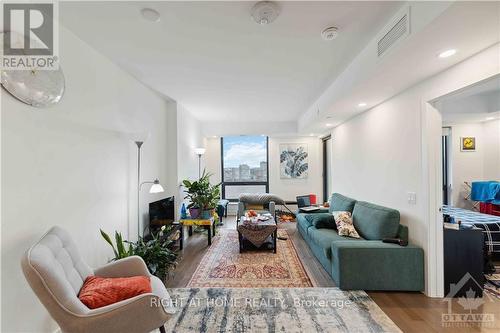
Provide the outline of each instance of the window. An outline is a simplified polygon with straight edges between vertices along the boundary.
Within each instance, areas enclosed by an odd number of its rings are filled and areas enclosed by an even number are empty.
[[[221,138],[222,182],[222,197],[225,199],[236,201],[240,193],[263,193],[268,192],[269,187],[268,182],[268,138],[264,136],[233,136]]]

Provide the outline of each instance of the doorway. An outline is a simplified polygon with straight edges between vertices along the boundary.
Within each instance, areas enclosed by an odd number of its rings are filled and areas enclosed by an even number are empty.
[[[441,141],[442,175],[442,187],[443,197],[442,204],[471,211],[479,211],[479,204],[471,198],[472,182],[487,181],[500,181],[500,175],[499,169],[500,153],[500,76],[495,76],[440,97],[431,102],[441,115],[442,131]]]
[[[426,279],[428,295],[432,297],[444,297],[444,271],[443,204],[447,202],[449,206],[457,207],[461,209],[473,210],[469,194],[470,190],[466,185],[472,181],[485,178],[500,179],[500,173],[495,176],[488,172],[500,170],[497,162],[500,158],[492,159],[494,150],[498,154],[499,149],[492,144],[493,140],[483,137],[496,125],[497,131],[490,131],[497,136],[496,142],[500,143],[500,138],[498,129],[500,125],[500,106],[498,96],[500,89],[500,75],[497,74],[451,91],[434,98],[435,91],[422,98],[422,115],[423,179],[423,192],[425,196],[425,215],[429,222],[428,227],[428,245],[427,252],[432,255],[427,257],[427,268],[430,273]],[[465,138],[476,138],[478,145],[471,149],[462,144]],[[486,99],[487,103],[477,103]],[[450,131],[442,130],[449,127]]]

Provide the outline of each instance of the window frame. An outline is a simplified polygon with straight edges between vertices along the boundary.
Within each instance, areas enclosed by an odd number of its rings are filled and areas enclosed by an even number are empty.
[[[220,152],[221,164],[221,180],[222,198],[230,201],[231,202],[238,202],[238,199],[226,199],[225,193],[226,193],[225,189],[226,185],[234,186],[243,185],[264,185],[266,189],[266,193],[269,193],[269,138],[270,137],[266,136],[266,162],[267,166],[266,171],[266,182],[261,181],[231,182],[226,182],[224,179],[224,141],[224,137],[221,136],[220,141],[220,148],[221,154]]]

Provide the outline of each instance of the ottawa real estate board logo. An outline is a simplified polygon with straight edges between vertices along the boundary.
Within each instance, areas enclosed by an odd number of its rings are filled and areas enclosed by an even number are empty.
[[[494,303],[499,302],[486,292],[485,293],[483,284],[476,281],[468,271],[456,284],[451,283],[449,294],[445,296],[443,301],[448,303],[448,311],[442,314],[442,327],[452,328],[450,327],[470,328],[474,327],[479,328],[491,328],[495,326],[495,315],[484,310],[483,306],[487,303]],[[458,297],[460,290],[465,290],[465,295]],[[477,294],[474,289],[482,291],[482,296]],[[452,309],[455,302],[456,304],[455,310]]]
[[[54,70],[58,69],[58,19],[58,9],[57,2],[13,2],[4,2],[1,7],[2,12],[1,16],[3,20],[2,49],[1,69],[6,70]]]

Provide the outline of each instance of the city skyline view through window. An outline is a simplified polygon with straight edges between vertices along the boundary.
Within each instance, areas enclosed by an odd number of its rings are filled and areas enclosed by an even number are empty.
[[[263,136],[233,136],[229,137],[224,137],[222,143],[223,173],[223,180],[225,183],[230,182],[267,182],[267,137]]]

